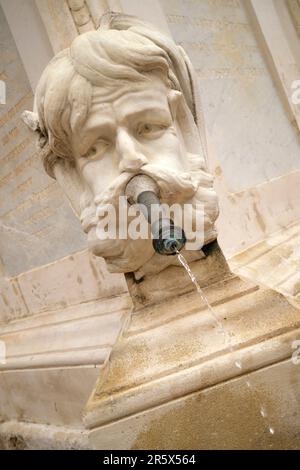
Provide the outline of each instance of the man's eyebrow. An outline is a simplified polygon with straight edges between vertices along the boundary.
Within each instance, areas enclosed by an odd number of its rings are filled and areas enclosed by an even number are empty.
[[[85,126],[84,132],[92,132],[96,130],[115,130],[116,126],[116,123],[111,119],[105,119],[105,118],[99,122],[96,119],[94,123],[92,119],[91,121],[86,123]]]
[[[169,118],[171,118],[170,112],[169,110],[164,108],[164,107],[149,105],[149,107],[145,107],[138,109],[133,109],[133,110],[126,113],[122,113],[121,120],[127,120],[133,118],[137,118],[141,115],[145,114],[150,115],[154,115],[157,113],[163,114],[165,116]]]

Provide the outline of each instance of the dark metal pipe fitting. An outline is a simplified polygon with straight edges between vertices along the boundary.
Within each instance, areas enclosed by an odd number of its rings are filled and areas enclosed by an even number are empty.
[[[186,242],[186,238],[183,229],[179,227],[176,227],[171,219],[163,217],[163,212],[160,208],[159,191],[158,187],[153,179],[145,175],[137,175],[130,180],[125,189],[125,195],[127,196],[130,203],[137,203],[141,205],[141,209],[146,219],[151,226],[151,230],[153,237],[153,246],[156,252],[163,255],[174,255],[183,248]],[[154,221],[153,218],[153,214],[155,214]]]

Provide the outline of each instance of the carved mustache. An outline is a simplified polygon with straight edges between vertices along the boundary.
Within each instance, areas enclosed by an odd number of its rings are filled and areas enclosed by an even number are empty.
[[[158,185],[162,202],[172,203],[183,198],[186,200],[193,196],[197,190],[199,185],[197,181],[194,181],[190,173],[184,172],[178,172],[173,170],[167,169],[150,164],[146,164],[138,172],[130,173],[126,172],[117,177],[111,186],[102,193],[96,196],[94,200],[95,205],[113,203],[117,203],[119,196],[124,195],[126,186],[130,179],[131,179],[138,174],[143,174],[152,178]]]
[[[125,189],[129,180],[138,174],[143,174],[152,178],[157,184],[159,188],[161,202],[166,203],[170,205],[176,202],[185,202],[191,199],[197,191],[200,185],[204,187],[212,186],[212,176],[201,170],[189,173],[176,171],[150,164],[146,164],[137,172],[132,173],[126,172],[120,174],[106,190],[96,196],[93,201],[82,211],[80,219],[83,229],[86,233],[94,226],[96,226],[99,220],[96,214],[97,208],[112,204],[118,208],[119,197],[125,195]]]

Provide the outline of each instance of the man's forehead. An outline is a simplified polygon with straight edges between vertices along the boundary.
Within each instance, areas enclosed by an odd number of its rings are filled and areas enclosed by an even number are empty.
[[[94,140],[96,132],[105,135],[109,135],[114,132],[119,125],[128,125],[133,120],[141,119],[144,112],[146,117],[161,114],[170,118],[170,112],[168,102],[168,93],[169,89],[161,83],[154,82],[150,84],[148,83],[136,84],[123,92],[119,90],[118,94],[104,95],[102,87],[94,87],[91,106],[90,107],[88,116],[83,126],[77,132],[73,134],[74,143],[81,149],[79,153],[84,153]]]
[[[90,112],[90,119],[94,114],[98,116],[102,114],[106,119],[121,120],[134,113],[138,113],[144,110],[157,107],[165,110],[168,106],[167,96],[168,90],[163,84],[150,84],[141,84],[123,92],[116,97],[103,97],[103,91],[98,87],[94,87]]]

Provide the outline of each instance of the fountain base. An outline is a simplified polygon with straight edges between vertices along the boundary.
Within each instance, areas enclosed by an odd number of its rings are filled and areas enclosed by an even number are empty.
[[[185,270],[173,266],[154,276],[149,276],[137,284],[132,275],[126,277],[134,305],[130,323],[115,347],[107,367],[107,377],[96,388],[86,408],[85,423],[90,432],[90,443],[96,449],[198,449],[295,448],[299,445],[296,436],[300,429],[300,413],[295,398],[300,391],[300,377],[295,375],[295,367],[291,361],[291,343],[300,337],[300,314],[279,294],[242,280],[231,273],[216,242],[205,248],[207,255],[205,259],[192,263],[191,267],[216,315],[224,322],[232,340],[230,349],[221,330],[212,317],[207,306],[201,302]],[[268,423],[261,413],[262,409],[268,409]],[[247,381],[256,389],[255,395],[249,388]],[[290,387],[292,373],[294,389]],[[271,426],[275,433],[268,432]],[[281,429],[280,435],[275,430]]]

